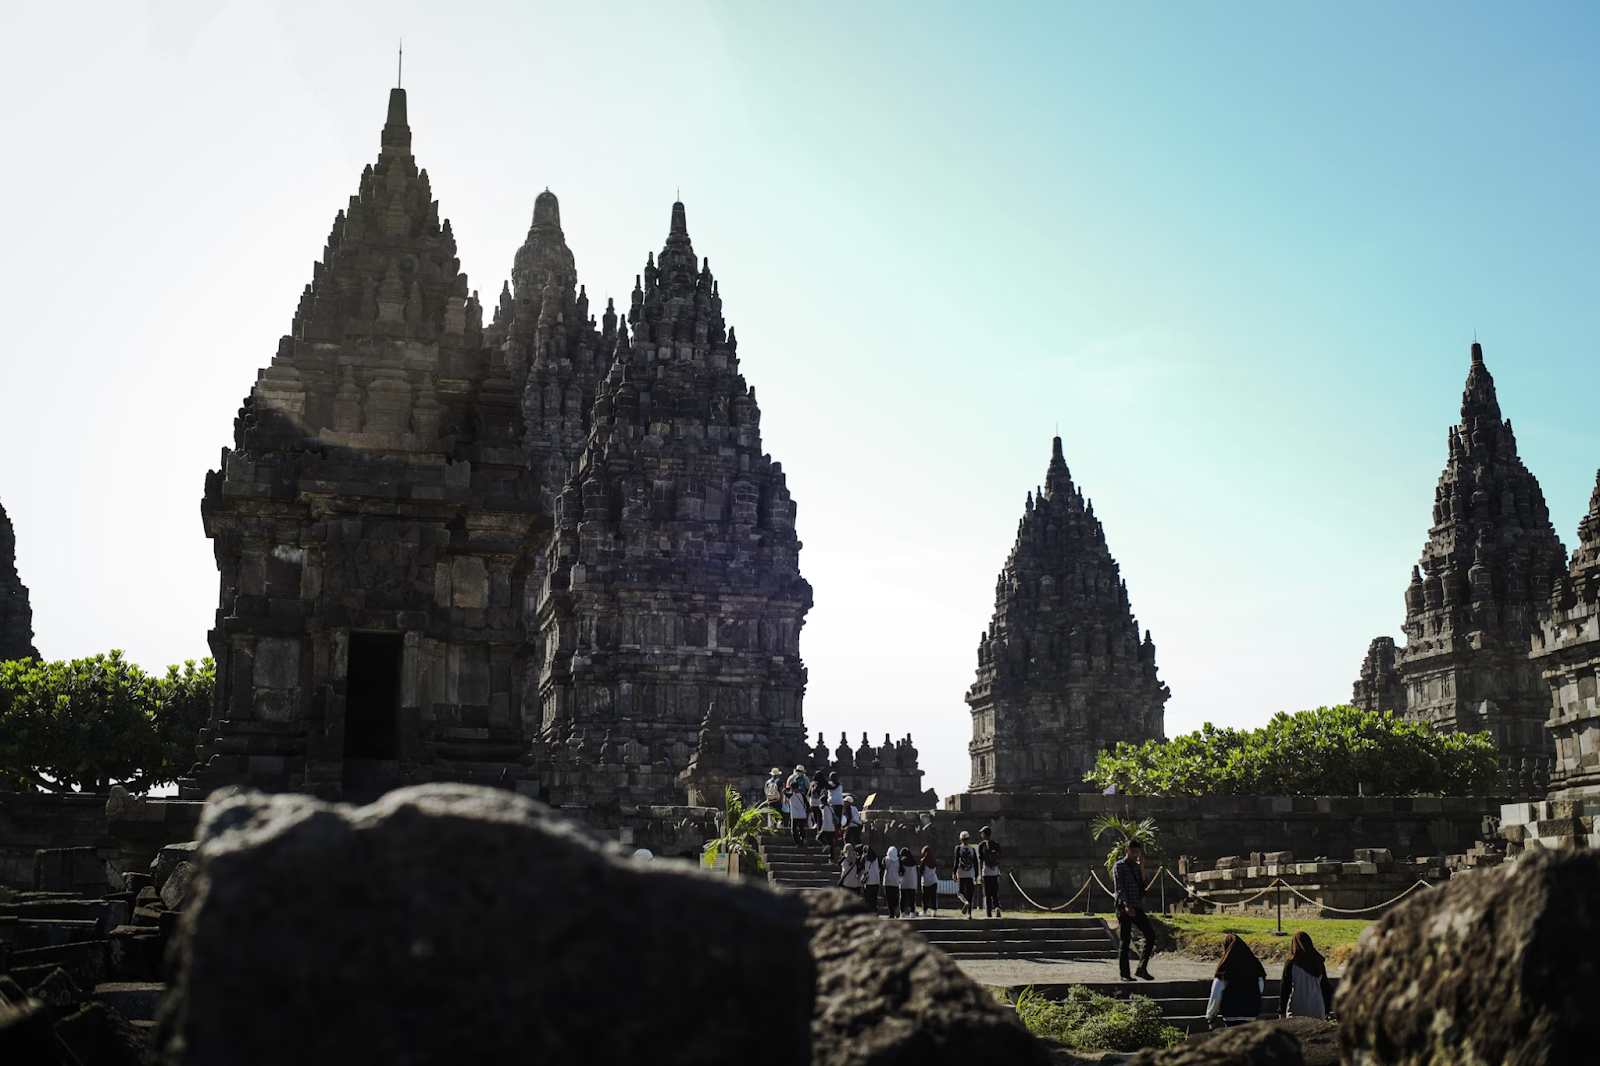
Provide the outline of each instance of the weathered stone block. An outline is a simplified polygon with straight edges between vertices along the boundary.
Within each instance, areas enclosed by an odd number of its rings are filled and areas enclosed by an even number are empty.
[[[539,805],[507,791],[433,784],[400,790],[365,808],[334,807],[300,796],[243,795],[209,805],[203,821],[200,888],[181,925],[174,992],[161,1017],[162,1044],[189,1066],[293,1061],[304,1066],[357,1061],[505,1061],[537,1049],[540,1059],[577,1062],[599,1055],[621,1061],[741,1064],[758,1052],[764,1061],[807,1063],[814,978],[800,900],[685,869],[629,862],[617,848],[598,845]],[[707,1025],[706,1005],[715,1004],[716,1023]],[[624,987],[629,1009],[616,1009]]]
[[[1600,914],[1592,904],[1600,895],[1600,855],[1532,853],[1517,863],[1457,877],[1438,890],[1418,894],[1369,928],[1347,966],[1336,1003],[1344,1061],[1352,1064],[1565,1063],[1590,1060],[1596,1039],[1591,990],[1600,979]]]

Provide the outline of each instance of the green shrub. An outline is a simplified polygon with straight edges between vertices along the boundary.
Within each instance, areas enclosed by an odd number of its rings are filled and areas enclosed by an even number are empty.
[[[1482,795],[1493,791],[1499,781],[1496,748],[1491,734],[1441,734],[1425,723],[1408,722],[1390,712],[1370,712],[1344,705],[1275,716],[1266,726],[1253,730],[1218,729],[1207,723],[1202,730],[1164,742],[1120,743],[1114,751],[1102,753],[1085,780],[1127,795],[1355,795],[1360,789],[1371,795]]]
[[[1092,1051],[1136,1051],[1147,1047],[1168,1048],[1184,1041],[1185,1033],[1164,1023],[1160,1007],[1148,997],[1136,994],[1125,1000],[1115,999],[1095,992],[1083,986],[1072,986],[1065,1000],[1053,1001],[1038,995],[1030,987],[1019,995],[1015,1005],[1018,1016],[1033,1035],[1053,1040],[1073,1049]]]
[[[136,790],[173,781],[192,764],[199,731],[209,716],[214,685],[214,667],[211,659],[169,667],[165,677],[152,677],[114,651],[91,658],[47,663],[32,659],[0,662],[0,778],[14,787],[55,791],[100,791],[117,782]]]

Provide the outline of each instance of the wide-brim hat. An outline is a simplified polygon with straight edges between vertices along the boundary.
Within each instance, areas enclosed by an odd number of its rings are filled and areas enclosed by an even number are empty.
[[[782,771],[780,767],[775,766],[770,769],[770,774],[776,776],[781,775]]]
[[[797,764],[794,769],[794,771],[800,773],[804,773],[804,769],[803,765],[799,765]]]
[[[848,804],[853,804],[855,801],[853,795],[846,795],[843,797],[843,801]]]
[[[959,839],[965,840],[970,838],[970,833],[967,831],[961,831],[959,835]]]

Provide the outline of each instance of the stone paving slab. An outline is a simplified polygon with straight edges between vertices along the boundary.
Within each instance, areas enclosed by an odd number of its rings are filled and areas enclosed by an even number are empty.
[[[1055,984],[1104,984],[1118,982],[1119,976],[1117,960],[1113,958],[1100,960],[985,960],[957,959],[957,964],[974,980],[981,984],[1000,987]],[[1175,953],[1159,953],[1150,962],[1151,974],[1161,981],[1210,979],[1214,973],[1217,961]],[[1332,976],[1340,976],[1343,968],[1330,969]],[[1274,967],[1267,965],[1270,977]],[[1137,985],[1149,984],[1141,981]]]

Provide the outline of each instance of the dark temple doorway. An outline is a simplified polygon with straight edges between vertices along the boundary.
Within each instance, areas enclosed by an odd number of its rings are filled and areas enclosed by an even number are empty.
[[[392,760],[397,758],[397,721],[399,705],[403,636],[399,634],[352,633],[350,637],[346,687],[344,753],[345,759]]]

